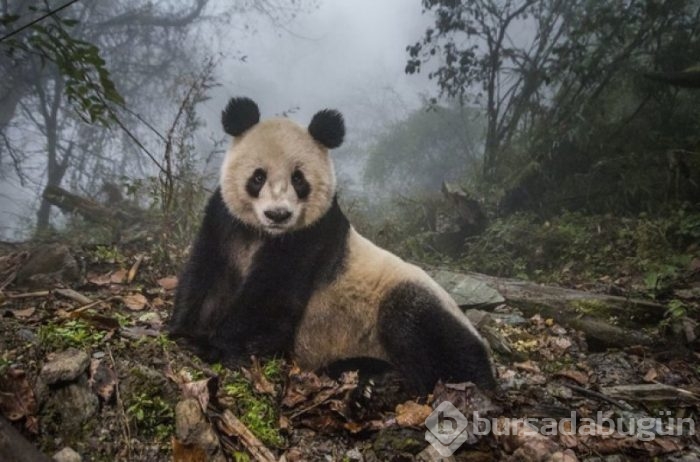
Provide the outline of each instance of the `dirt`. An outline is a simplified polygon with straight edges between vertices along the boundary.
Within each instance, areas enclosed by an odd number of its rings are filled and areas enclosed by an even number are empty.
[[[204,363],[169,340],[162,329],[172,308],[176,265],[164,266],[161,260],[141,250],[94,249],[70,249],[82,270],[77,282],[33,278],[46,284],[39,287],[7,284],[0,296],[0,412],[35,446],[48,456],[70,447],[88,461],[242,460],[272,456],[277,460],[436,460],[436,454],[426,440],[425,418],[443,401],[450,401],[464,414],[476,411],[499,425],[513,427],[512,435],[465,433],[466,441],[451,460],[642,460],[656,456],[661,460],[698,460],[700,441],[687,430],[669,436],[658,430],[649,441],[620,432],[610,436],[529,434],[507,418],[568,418],[573,410],[581,417],[647,418],[697,419],[700,393],[699,353],[679,347],[673,350],[642,347],[593,354],[588,351],[585,338],[579,333],[537,316],[526,319],[514,307],[502,306],[488,315],[501,340],[495,355],[500,386],[497,394],[483,393],[467,385],[447,386],[439,384],[432,396],[407,400],[385,383],[375,384],[374,402],[358,403],[358,377],[350,375],[337,382],[283,363],[253,363],[249,369],[234,371]],[[669,398],[623,400],[600,392],[621,385],[668,385]],[[200,403],[203,419],[176,413],[177,404],[189,399]],[[19,250],[3,260],[20,266]],[[208,447],[193,435],[209,435]],[[69,285],[76,293],[56,291]],[[382,386],[385,394],[397,399],[382,401]],[[191,402],[178,408],[198,409]],[[1,274],[13,274],[7,267],[0,269]]]

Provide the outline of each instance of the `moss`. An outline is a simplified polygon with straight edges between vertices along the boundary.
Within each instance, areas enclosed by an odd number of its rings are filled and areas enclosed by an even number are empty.
[[[570,305],[575,309],[577,313],[589,315],[599,318],[611,317],[614,315],[611,311],[610,305],[602,301],[593,299],[583,299],[581,300],[575,300],[570,302]]]
[[[40,342],[45,349],[52,350],[60,350],[70,347],[74,347],[82,349],[96,346],[105,336],[104,332],[96,329],[83,321],[79,320],[72,320],[62,323],[49,323],[39,328],[38,335]]]
[[[285,441],[279,431],[279,414],[276,400],[270,395],[256,392],[252,384],[239,372],[234,372],[227,379],[223,387],[225,394],[234,400],[236,413],[239,418],[264,444],[275,447],[284,447]],[[279,360],[271,360],[262,365],[261,370],[266,380],[273,382],[279,382],[283,377],[283,362]]]

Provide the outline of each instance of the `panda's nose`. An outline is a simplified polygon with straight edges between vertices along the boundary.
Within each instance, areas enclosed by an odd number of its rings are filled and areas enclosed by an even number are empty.
[[[264,215],[271,220],[276,223],[280,224],[288,220],[292,216],[292,212],[284,208],[277,208],[264,211]]]

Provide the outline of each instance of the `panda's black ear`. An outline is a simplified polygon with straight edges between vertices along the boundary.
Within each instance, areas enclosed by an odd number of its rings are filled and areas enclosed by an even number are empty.
[[[339,147],[343,141],[345,133],[345,129],[343,117],[341,113],[335,110],[326,109],[318,112],[314,115],[309,125],[308,130],[312,137],[329,149],[333,149]]]
[[[225,132],[230,135],[235,137],[240,135],[260,121],[260,114],[259,109],[256,103],[247,97],[235,97],[230,99],[226,107],[222,112],[222,124]]]

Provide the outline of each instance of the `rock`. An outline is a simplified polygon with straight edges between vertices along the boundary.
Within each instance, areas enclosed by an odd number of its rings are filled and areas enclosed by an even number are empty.
[[[78,382],[69,384],[53,391],[48,398],[45,407],[48,408],[60,418],[62,433],[66,434],[70,432],[79,431],[88,420],[96,414],[99,402],[97,397],[90,389],[87,382],[87,378],[83,376]]]
[[[48,362],[43,365],[40,374],[40,378],[46,385],[52,385],[61,382],[68,382],[73,381],[86,371],[89,364],[89,356],[84,351],[70,348],[60,353],[49,355]]]
[[[202,449],[208,456],[208,460],[218,462],[222,462],[226,460],[221,450],[218,437],[210,424],[204,415],[197,399],[185,399],[177,404],[175,410],[175,434],[180,443],[197,447]]]
[[[19,270],[16,277],[16,283],[20,285],[26,285],[41,284],[47,282],[60,280],[68,282],[77,280],[79,277],[79,267],[68,246],[61,244],[43,244],[32,251],[28,259]]]
[[[53,460],[56,462],[82,462],[82,457],[76,451],[69,447],[65,447],[53,455]]]
[[[460,307],[473,307],[492,306],[501,304],[505,302],[505,298],[497,291],[484,282],[465,274],[457,273],[443,270],[429,271],[429,273],[438,284],[439,284],[450,294]]]

